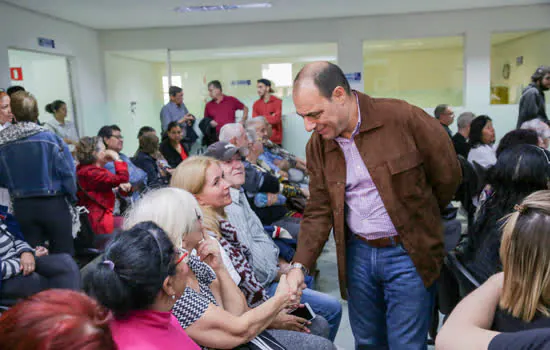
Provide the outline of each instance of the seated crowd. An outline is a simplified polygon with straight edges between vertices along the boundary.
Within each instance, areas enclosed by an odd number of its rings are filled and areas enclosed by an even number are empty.
[[[54,118],[41,126],[36,98],[26,90],[0,94],[0,260],[2,275],[0,282],[0,347],[27,349],[333,349],[342,316],[340,300],[314,289],[318,270],[305,278],[304,289],[293,295],[286,278],[293,261],[306,202],[309,198],[309,177],[306,161],[283,149],[281,116],[274,112],[259,114],[268,107],[255,104],[251,119],[246,118],[248,110],[238,99],[223,95],[220,82],[208,84],[214,102],[224,100],[236,110],[244,109],[244,121],[217,123],[218,106],[211,101],[200,124],[210,132],[208,146],[197,156],[193,126],[197,119],[184,107],[182,88],[170,87],[170,103],[161,110],[162,132],[159,136],[152,127],[141,127],[138,136],[139,146],[131,158],[123,153],[124,139],[118,125],[103,126],[95,136],[78,138],[74,124],[66,121],[67,107],[63,101],[54,101],[45,108]],[[480,285],[472,294],[462,293],[435,342],[440,349],[521,349],[520,345],[550,342],[550,333],[539,330],[550,326],[550,154],[546,149],[550,141],[550,126],[538,119],[530,120],[503,136],[497,148],[491,117],[465,112],[458,117],[458,132],[453,136],[449,128],[455,117],[448,104],[437,106],[435,115],[452,139],[465,174],[469,170],[476,178],[464,176],[463,185],[476,213],[459,242],[448,249]],[[316,314],[311,320],[296,316],[291,311],[308,307]],[[265,104],[277,101],[264,91],[271,91],[271,82],[262,79]]]

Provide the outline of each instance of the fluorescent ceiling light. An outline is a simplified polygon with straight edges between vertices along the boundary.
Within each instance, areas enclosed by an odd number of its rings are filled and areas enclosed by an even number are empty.
[[[261,3],[255,3],[232,5],[215,5],[193,6],[188,7],[184,6],[175,7],[174,11],[182,13],[195,12],[205,12],[222,11],[226,11],[244,9],[256,9],[271,8],[273,3],[267,2]]]

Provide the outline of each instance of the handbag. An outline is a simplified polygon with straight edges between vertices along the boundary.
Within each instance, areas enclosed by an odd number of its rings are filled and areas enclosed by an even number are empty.
[[[271,335],[268,332],[264,331],[247,343],[234,348],[236,350],[286,350],[286,348],[282,345]]]

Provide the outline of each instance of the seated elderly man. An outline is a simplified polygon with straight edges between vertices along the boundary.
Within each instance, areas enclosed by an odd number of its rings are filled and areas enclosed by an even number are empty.
[[[250,259],[254,273],[271,296],[276,289],[280,275],[287,273],[292,267],[287,259],[279,258],[278,248],[273,241],[265,232],[262,223],[249,204],[247,200],[246,190],[242,187],[246,181],[243,175],[244,165],[242,161],[242,149],[225,142],[219,142],[210,146],[205,154],[220,160],[225,179],[229,184],[232,203],[224,209],[229,220],[237,230],[237,239],[249,249],[252,259]],[[302,295],[301,302],[310,304],[314,312],[322,316],[328,321],[330,328],[329,340],[334,341],[340,323],[342,311],[341,305],[337,299],[326,294],[309,289],[305,289]]]
[[[305,175],[307,170],[305,161],[297,157],[273,142],[269,140],[270,136],[270,125],[265,118],[260,116],[247,121],[246,126],[246,130],[254,130],[259,139],[263,140],[264,146],[264,154],[261,155],[260,160],[267,166],[266,168],[274,174],[277,174],[287,178],[290,182],[297,183],[307,183],[307,179]]]
[[[309,197],[309,190],[305,187],[290,183],[283,178],[280,185],[276,175],[264,171],[259,167],[252,165],[249,161],[245,162],[246,180],[245,188],[251,193],[266,193],[281,194],[287,198],[294,197],[298,195]],[[239,148],[246,148],[249,152],[257,139],[261,138],[262,135],[258,135],[255,131],[251,129],[247,132],[240,123],[225,124],[220,131],[219,140],[223,142],[227,142],[232,144]],[[263,146],[259,152],[264,153]]]

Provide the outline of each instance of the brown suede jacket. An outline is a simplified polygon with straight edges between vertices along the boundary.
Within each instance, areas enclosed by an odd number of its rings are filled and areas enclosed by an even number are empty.
[[[444,255],[443,230],[440,212],[451,200],[461,180],[461,169],[451,140],[438,122],[421,109],[400,100],[370,97],[357,91],[359,101],[361,124],[359,133],[355,136],[355,142],[366,166],[379,192],[385,207],[424,283],[428,287],[438,278]],[[346,274],[346,243],[349,236],[345,216],[346,165],[343,152],[335,140],[323,140],[319,134],[313,133],[307,145],[307,164],[310,176],[310,196],[301,225],[295,261],[311,267],[319,256],[332,228],[336,241],[340,287],[342,298],[347,299]]]

